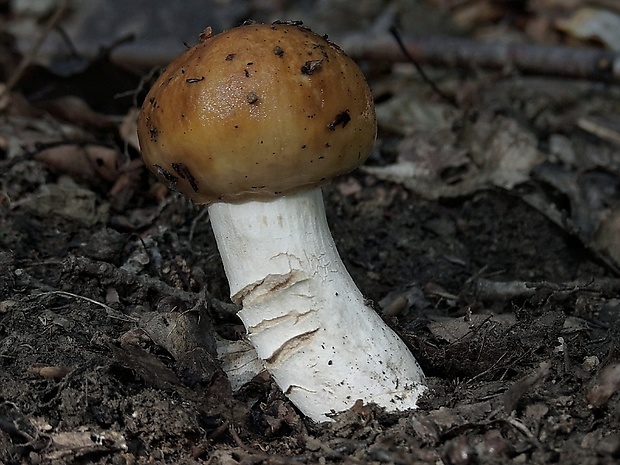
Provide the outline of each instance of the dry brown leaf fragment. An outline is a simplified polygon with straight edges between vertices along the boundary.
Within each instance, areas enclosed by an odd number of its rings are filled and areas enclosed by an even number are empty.
[[[595,378],[586,396],[588,402],[595,407],[601,407],[607,404],[613,395],[620,391],[620,363],[613,363],[602,369]]]
[[[51,183],[42,185],[38,192],[15,203],[15,206],[23,207],[31,212],[41,216],[57,215],[63,218],[80,222],[83,224],[92,226],[98,222],[103,221],[107,214],[107,208],[97,206],[97,196],[92,190],[84,188],[66,182],[55,184]]]
[[[424,443],[430,445],[437,444],[440,440],[440,432],[438,426],[432,421],[428,417],[416,418],[416,416],[412,416],[409,420],[409,423],[419,439]]]
[[[36,364],[28,368],[28,373],[32,375],[38,376],[43,378],[52,379],[57,381],[62,379],[75,369],[71,367],[61,366],[50,366],[42,364]]]
[[[495,22],[501,17],[502,11],[499,6],[484,0],[477,0],[468,2],[454,9],[452,13],[452,18],[457,25],[466,30],[473,30]]]
[[[94,431],[73,431],[56,433],[51,435],[51,442],[50,447],[45,450],[43,457],[46,463],[50,462],[58,463],[57,461],[62,460],[62,463],[72,463],[76,457],[82,457],[92,454],[106,452],[125,451],[129,448],[123,435],[117,432],[108,430],[103,432],[98,433]]]
[[[104,181],[111,182],[117,179],[122,162],[124,156],[117,150],[106,146],[90,144],[86,145],[72,144],[63,144],[47,148],[35,154],[33,158],[48,165],[51,169],[61,174],[66,174],[74,178],[91,182]]]
[[[402,140],[398,146],[399,160],[411,162],[416,167],[412,173],[439,182],[453,182],[453,179],[445,179],[448,172],[466,171],[465,166],[470,162],[466,150],[450,145],[454,140],[454,135],[451,130],[446,129],[434,132],[413,133]]]
[[[508,456],[511,452],[512,447],[508,443],[499,429],[491,429],[485,433],[483,442],[479,444],[476,448],[479,456],[492,458],[493,457],[499,457]]]
[[[144,165],[141,159],[134,159],[127,163],[120,171],[120,172],[108,194],[115,208],[122,211],[132,197],[138,185],[138,180],[143,170]]]
[[[116,127],[116,123],[112,117],[97,112],[90,107],[82,98],[71,95],[67,95],[54,99],[39,103],[35,106],[47,112],[54,117],[82,128],[101,129],[112,129]]]
[[[141,317],[139,325],[154,342],[168,351],[174,358],[178,358],[184,354],[198,348],[206,348],[211,354],[216,355],[216,342],[214,338],[214,331],[208,318],[201,318],[198,311],[171,311],[169,312],[148,312]]]
[[[550,375],[551,363],[547,361],[541,362],[537,370],[519,379],[512,384],[503,395],[504,412],[508,413],[512,412],[516,407],[521,398],[529,391],[535,388],[539,385]]]
[[[557,20],[555,25],[561,31],[577,39],[584,41],[598,41],[611,50],[620,50],[620,15],[613,13],[612,11],[600,8],[584,7],[579,9],[572,15],[568,18]]]
[[[404,135],[411,135],[415,132],[432,135],[441,132],[450,131],[455,121],[459,116],[456,110],[446,104],[427,101],[416,89],[401,89],[397,87],[391,91],[398,94],[376,105],[376,111],[379,127]]]
[[[507,318],[502,315],[489,315],[475,314],[470,316],[467,322],[464,318],[437,318],[428,324],[428,328],[434,336],[447,342],[452,343],[459,341],[476,331],[482,330],[484,325],[493,325],[507,329],[515,323],[514,318]]]
[[[11,309],[13,307],[17,305],[17,303],[15,300],[7,299],[8,300],[0,301],[0,315],[8,313]]]
[[[17,104],[15,102],[24,98],[16,98],[17,94],[13,94],[13,102],[9,110],[4,114],[0,128],[1,149],[6,153],[6,159],[12,159],[22,156],[26,153],[35,153],[46,147],[50,147],[67,144],[67,141],[92,141],[92,134],[71,124],[64,123],[49,117],[44,117],[31,108],[29,103]]]
[[[481,119],[473,128],[474,133],[471,144],[470,151],[475,164],[483,170],[482,178],[494,185],[507,189],[511,189],[516,185],[529,179],[530,170],[542,161],[537,148],[538,141],[534,134],[517,123],[514,119],[502,117],[491,117],[491,119]]]
[[[510,189],[528,180],[532,169],[544,161],[537,147],[538,142],[535,135],[511,118],[490,115],[483,115],[470,127],[463,140],[458,145],[449,143],[456,138],[450,131],[421,131],[404,139],[400,148],[398,161],[392,165],[377,167],[361,167],[364,171],[383,179],[402,184],[427,199],[448,198],[469,195],[479,190],[494,186]],[[439,133],[444,134],[443,138],[436,137]]]
[[[429,421],[433,423],[440,431],[459,426],[465,423],[465,420],[457,413],[455,409],[447,407],[440,407],[439,409],[431,411],[429,413],[425,418]]]

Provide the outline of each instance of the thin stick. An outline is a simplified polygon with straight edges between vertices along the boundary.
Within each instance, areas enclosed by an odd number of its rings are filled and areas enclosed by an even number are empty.
[[[428,77],[423,69],[420,65],[411,55],[408,51],[404,43],[400,34],[394,25],[389,30],[392,35],[395,39],[398,45],[410,63],[412,63],[423,80],[423,81],[427,83],[435,93],[452,106],[458,109],[458,104],[454,98],[445,93],[437,86],[435,82]]]
[[[71,293],[65,291],[56,290],[52,291],[46,292],[32,296],[34,297],[43,297],[49,295],[59,295],[70,298],[80,299],[101,307],[105,309],[108,316],[110,318],[128,322],[136,322],[138,319],[118,314],[120,313],[103,303],[87,297],[76,294]]]

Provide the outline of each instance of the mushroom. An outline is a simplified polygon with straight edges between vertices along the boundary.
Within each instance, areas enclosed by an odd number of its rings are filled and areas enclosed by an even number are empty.
[[[405,344],[368,304],[347,271],[339,255],[326,220],[321,187],[334,177],[349,172],[366,160],[376,139],[376,121],[371,93],[359,67],[339,47],[297,23],[247,24],[213,36],[207,29],[200,42],[177,57],[160,76],[145,99],[137,125],[144,164],[163,182],[191,198],[196,203],[207,203],[210,219],[230,287],[231,300],[243,306],[238,315],[244,323],[248,338],[273,379],[302,413],[317,421],[329,420],[328,414],[348,409],[359,399],[394,410],[413,409],[425,388],[423,372]]]

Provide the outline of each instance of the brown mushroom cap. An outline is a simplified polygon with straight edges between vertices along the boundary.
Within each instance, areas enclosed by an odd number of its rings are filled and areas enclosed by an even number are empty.
[[[291,24],[246,24],[203,40],[176,58],[161,75],[145,99],[138,122],[138,132],[143,158],[146,164],[162,181],[192,198],[195,202],[234,201],[273,196],[324,183],[359,166],[369,155],[376,137],[376,121],[371,93],[360,69],[341,49],[306,28]]]

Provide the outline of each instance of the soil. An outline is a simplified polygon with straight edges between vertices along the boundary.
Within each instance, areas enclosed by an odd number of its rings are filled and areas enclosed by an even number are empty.
[[[599,312],[601,293],[596,291],[592,308],[589,289],[573,289],[563,293],[541,287],[532,297],[478,300],[472,281],[476,275],[500,276],[507,281],[567,282],[612,277],[586,250],[526,204],[503,192],[494,190],[445,204],[417,199],[403,188],[353,174],[325,188],[333,232],[354,279],[376,302],[398,288],[424,287],[420,298],[428,303],[391,320],[412,347],[429,376],[430,389],[419,410],[398,415],[359,405],[330,424],[314,424],[302,418],[268,379],[260,377],[235,395],[213,366],[185,366],[141,331],[136,323],[146,311],[205,313],[222,334],[241,333],[238,323],[201,307],[196,310],[193,299],[171,298],[166,291],[140,281],[124,282],[115,275],[134,249],[137,234],[113,227],[112,218],[91,224],[17,207],[2,217],[2,369],[1,373],[2,463],[332,463],[520,463],[614,463],[619,453],[620,400],[617,394],[597,409],[586,399],[598,369],[587,362],[595,357],[604,365],[617,355],[617,301],[604,315]],[[200,209],[177,196],[159,211],[154,201],[131,206],[119,215],[155,217],[148,227],[161,261],[162,277],[147,265],[142,273],[199,299],[198,289],[204,285],[217,299],[226,300],[226,283],[207,221],[194,222]],[[472,314],[485,316],[486,322],[468,326],[471,335],[448,345],[429,335],[424,323],[444,316],[463,321]],[[337,184],[360,183],[364,192],[357,200],[340,192]],[[515,317],[514,324],[494,322],[489,312]],[[14,183],[26,183],[27,169],[11,178]],[[569,317],[582,323],[581,327],[566,325]],[[391,199],[379,206],[377,199]]]
[[[358,404],[321,425],[303,418],[267,376],[262,373],[234,393],[215,355],[214,334],[225,340],[242,339],[243,331],[228,297],[227,284],[205,210],[174,193],[159,194],[153,177],[140,168],[125,202],[109,196],[111,183],[77,180],[29,156],[0,158],[2,200],[0,215],[0,464],[238,464],[332,463],[439,464],[517,463],[610,464],[620,461],[620,310],[618,275],[610,261],[575,232],[562,227],[528,202],[525,194],[540,184],[532,180],[512,190],[489,186],[464,195],[432,201],[402,186],[359,171],[343,177],[324,188],[328,217],[339,250],[356,283],[409,346],[428,375],[429,388],[417,411],[388,413],[372,405]],[[503,94],[505,106],[534,129],[542,148],[550,131],[538,112],[531,118],[521,96]],[[400,137],[384,130],[378,138],[382,153],[369,162],[378,165],[390,162],[390,142]],[[556,132],[565,108],[547,108]],[[569,216],[566,200],[556,192],[549,197]],[[607,87],[596,89],[597,99],[616,98]],[[608,151],[608,142],[590,138],[589,143]],[[482,97],[476,105],[490,105]]]

